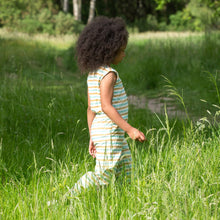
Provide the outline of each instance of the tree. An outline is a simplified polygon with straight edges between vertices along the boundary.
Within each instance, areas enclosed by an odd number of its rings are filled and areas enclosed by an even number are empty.
[[[80,21],[81,21],[81,14],[82,0],[73,0],[73,14],[75,18],[75,20]]]
[[[96,0],[90,0],[90,6],[89,13],[88,22],[86,23],[88,23],[94,18],[95,14],[95,4]]]
[[[68,13],[69,7],[69,0],[63,0],[63,11],[66,13]]]

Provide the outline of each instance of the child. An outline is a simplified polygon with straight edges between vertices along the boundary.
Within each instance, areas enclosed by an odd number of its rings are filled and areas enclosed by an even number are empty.
[[[146,140],[144,134],[137,129],[133,127],[127,122],[128,118],[128,103],[126,94],[122,83],[116,70],[110,67],[112,64],[116,65],[123,60],[128,39],[128,33],[126,29],[124,21],[120,18],[109,18],[100,16],[95,18],[92,22],[87,25],[79,37],[76,48],[76,52],[78,64],[82,72],[89,72],[87,80],[88,90],[88,103],[87,118],[89,131],[90,135],[89,150],[90,155],[96,159],[96,163],[95,172],[88,172],[80,178],[73,188],[71,193],[76,194],[80,193],[83,188],[87,188],[91,185],[101,186],[109,184],[113,175],[117,177],[124,171],[129,182],[131,178],[131,166],[132,160],[130,150],[124,136],[125,131],[133,139],[142,142]]]

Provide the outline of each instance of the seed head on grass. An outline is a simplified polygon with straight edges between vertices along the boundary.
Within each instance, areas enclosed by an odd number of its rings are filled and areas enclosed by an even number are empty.
[[[163,76],[162,77],[166,80],[164,81],[168,84],[164,85],[166,86],[164,87],[168,89],[166,90],[169,96],[173,96],[176,97],[176,98],[182,105],[184,109],[186,116],[187,119],[189,124],[192,127],[190,118],[186,107],[183,99],[183,95],[180,95],[180,94],[177,89],[174,85],[167,77]]]

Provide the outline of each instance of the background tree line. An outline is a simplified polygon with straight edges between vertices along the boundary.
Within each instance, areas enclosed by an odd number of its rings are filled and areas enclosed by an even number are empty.
[[[33,33],[39,32],[53,34],[64,34],[77,33],[81,31],[85,24],[89,22],[95,15],[120,16],[124,18],[131,29],[135,31],[144,31],[151,30],[155,31],[176,30],[185,30],[200,31],[220,28],[220,1],[216,0],[96,0],[39,0],[35,1],[25,0],[9,0],[11,1],[0,0],[0,27],[4,26],[10,29]]]

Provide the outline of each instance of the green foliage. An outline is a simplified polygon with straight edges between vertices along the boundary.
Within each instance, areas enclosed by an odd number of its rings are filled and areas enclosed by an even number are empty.
[[[135,26],[138,28],[139,32],[143,32],[151,30],[152,31],[157,31],[159,28],[158,22],[155,16],[150,14],[145,18],[136,20],[136,21],[134,25]]]
[[[75,21],[72,15],[70,14],[66,14],[62,12],[58,12],[60,13],[56,15],[54,15],[47,9],[43,9],[40,14],[31,17],[27,16],[21,20],[18,20],[18,21],[15,28],[20,31],[25,32],[29,34],[42,33],[47,33],[57,35],[69,34],[76,33],[80,33],[82,30],[84,26],[79,22]]]
[[[158,30],[158,22],[156,16],[150,14],[151,15],[148,15],[146,20],[147,22],[147,26],[149,31],[150,30],[154,31]]]
[[[20,20],[19,21],[16,27],[17,29],[17,30],[28,33],[29,34],[33,34],[42,32],[42,26],[40,22],[36,19],[34,19],[30,17],[25,17],[24,19]]]
[[[175,14],[174,15],[170,15],[170,28],[176,30],[184,30],[203,31],[212,28],[217,28],[219,25],[219,19],[220,13],[217,11],[220,11],[220,4],[216,2],[216,4],[212,3],[208,1],[196,0],[191,0],[189,4],[187,4],[185,9],[181,11],[179,11]]]
[[[190,26],[194,26],[193,25],[191,21],[191,16],[187,13],[181,12],[183,11],[179,11],[175,14],[174,15],[170,15],[170,29],[177,30],[181,31],[189,29],[189,30],[193,30],[194,29]]]
[[[75,21],[72,15],[70,14],[66,14],[62,12],[58,12],[60,13],[55,17],[55,33],[58,34],[64,34],[79,33],[81,32],[84,26],[79,22]]]
[[[53,14],[57,14],[58,10],[58,8],[57,3],[56,3],[52,0],[46,0],[48,1],[40,0],[36,1],[22,0],[16,0],[23,2],[23,10],[27,12],[30,16],[38,15],[41,11],[41,10],[45,8],[52,12]]]
[[[78,33],[82,31],[83,25],[75,20],[71,14],[66,14],[61,11],[59,12],[57,9],[57,5],[51,0],[46,2],[42,0],[33,2],[22,0],[5,1],[1,0],[0,2],[0,6],[1,11],[0,16],[0,24],[13,29],[28,33],[29,34],[39,33],[60,34],[67,34]]]
[[[73,18],[70,14],[66,15],[65,13],[61,12],[58,12],[60,13],[56,16],[55,21],[56,25],[55,30],[56,34],[61,34],[72,33],[74,29],[74,20]]]
[[[51,11],[47,8],[43,8],[37,16],[36,19],[40,22],[42,30],[43,33],[47,33],[52,34],[54,33],[54,25],[55,27],[54,20],[54,16],[52,12],[53,11]]]
[[[3,25],[11,26],[13,24],[21,17],[21,12],[23,8],[21,6],[18,1],[15,0],[9,1],[0,0],[0,24]]]
[[[150,30],[154,31],[161,30],[184,30],[201,31],[211,29],[218,29],[220,24],[220,5],[219,1],[205,0],[157,0],[151,1],[145,0],[137,1],[125,0],[117,1],[101,0],[96,2],[96,15],[105,15],[111,17],[120,16],[124,18],[129,26],[141,32]],[[37,33],[35,32],[54,34],[79,33],[83,27],[82,23],[73,22],[74,18],[72,16],[72,1],[69,1],[69,13],[65,14],[62,11],[62,1],[58,1],[50,0],[46,1],[42,0],[35,1],[21,0],[14,0],[8,1],[0,0],[0,26],[5,26],[12,29],[18,29],[24,32],[31,33]],[[85,0],[82,6],[82,19],[84,23],[87,23],[90,0]]]
[[[189,22],[193,22],[194,29],[197,30],[204,30],[209,27],[212,23],[213,15],[213,11],[208,7],[210,6],[202,3],[197,0],[191,0],[189,4],[188,4],[186,8],[186,13],[188,10],[188,12],[192,17],[191,21]]]

